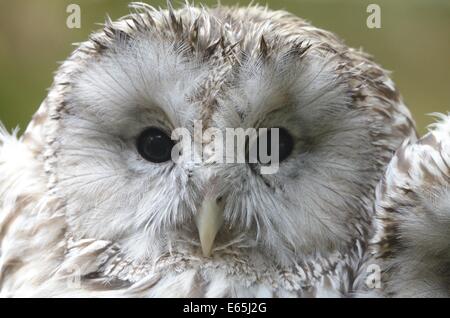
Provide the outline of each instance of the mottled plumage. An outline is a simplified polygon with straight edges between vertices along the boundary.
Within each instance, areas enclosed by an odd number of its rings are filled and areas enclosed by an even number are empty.
[[[59,69],[50,92],[21,138],[0,130],[0,291],[2,296],[86,296],[217,297],[296,296],[311,297],[373,295],[395,295],[399,292],[395,278],[384,281],[381,289],[370,289],[366,284],[369,264],[383,265],[401,253],[396,245],[397,222],[403,222],[389,206],[392,170],[402,166],[409,148],[399,150],[378,190],[375,204],[375,189],[395,151],[406,139],[414,145],[416,135],[413,120],[387,73],[364,53],[347,47],[335,36],[283,11],[272,11],[256,6],[245,8],[197,8],[187,5],[181,9],[157,10],[145,4],[132,4],[136,12],[116,22],[107,21],[104,28],[78,47]],[[147,126],[159,126],[169,131],[180,126],[192,130],[195,120],[202,120],[204,127],[285,127],[295,138],[294,152],[275,175],[261,175],[259,168],[243,164],[196,164],[186,159],[178,163],[153,164],[143,161],[135,150],[135,138]],[[223,201],[223,225],[216,238],[211,257],[203,257],[196,227],[196,213],[210,192]],[[417,143],[423,148],[430,138]],[[379,220],[375,225],[375,205]]]
[[[382,262],[384,270],[385,294],[406,297],[449,297],[450,236],[450,194],[449,190],[450,174],[450,118],[442,115],[437,115],[440,121],[431,126],[431,131],[417,142],[405,141],[403,145],[398,149],[378,187],[376,195],[377,231],[373,240],[377,258]]]

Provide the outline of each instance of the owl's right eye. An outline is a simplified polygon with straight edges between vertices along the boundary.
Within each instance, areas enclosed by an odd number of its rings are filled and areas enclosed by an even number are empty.
[[[137,140],[137,148],[140,155],[146,160],[155,163],[162,163],[171,160],[171,155],[172,149],[175,144],[173,140],[163,131],[159,129],[154,127],[150,127],[143,131],[140,135]]]

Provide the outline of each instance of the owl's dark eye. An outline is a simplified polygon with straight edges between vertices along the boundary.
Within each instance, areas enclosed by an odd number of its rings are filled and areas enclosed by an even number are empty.
[[[163,131],[155,127],[147,128],[147,129],[141,133],[137,140],[137,148],[139,153],[142,157],[148,161],[155,163],[160,163],[168,161],[171,159],[171,155],[172,149],[175,144],[173,140]]]
[[[278,143],[279,155],[279,163],[285,160],[289,157],[292,152],[294,148],[294,140],[292,136],[286,129],[282,128],[277,128],[279,131],[279,139]],[[258,146],[261,147],[259,143],[263,141],[267,143],[266,147],[267,151],[267,155],[270,157],[272,155],[271,138],[272,138],[271,133],[271,129],[268,129],[267,133],[267,137],[264,139],[258,140]]]

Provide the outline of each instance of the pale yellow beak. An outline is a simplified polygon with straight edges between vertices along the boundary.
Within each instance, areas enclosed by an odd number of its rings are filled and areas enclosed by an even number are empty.
[[[196,223],[198,231],[203,254],[205,257],[209,257],[211,254],[214,242],[216,236],[223,224],[223,204],[212,198],[206,197],[202,203],[201,207],[196,217]]]

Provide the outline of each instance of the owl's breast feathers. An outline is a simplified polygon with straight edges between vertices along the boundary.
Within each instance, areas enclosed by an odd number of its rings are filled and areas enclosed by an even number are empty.
[[[355,296],[359,294],[375,293],[366,287],[366,278],[371,257],[364,242],[357,241],[345,252],[336,251],[332,253],[307,257],[301,262],[288,267],[278,266],[262,260],[255,262],[239,251],[231,249],[216,253],[213,258],[205,258],[193,251],[178,252],[164,255],[153,262],[138,262],[123,255],[118,245],[111,242],[89,239],[75,240],[68,236],[68,248],[65,261],[55,275],[70,283],[76,282],[77,288],[88,291],[131,297],[277,297],[332,297]],[[84,264],[81,269],[77,264]]]

